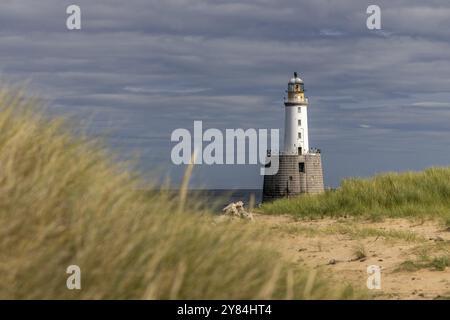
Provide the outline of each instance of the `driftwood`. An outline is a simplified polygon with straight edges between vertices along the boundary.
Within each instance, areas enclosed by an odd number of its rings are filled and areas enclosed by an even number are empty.
[[[235,203],[230,203],[230,204],[223,208],[221,217],[222,216],[227,217],[233,219],[241,219],[252,220],[254,219],[252,213],[246,211],[244,207],[244,203],[241,201],[239,201]]]

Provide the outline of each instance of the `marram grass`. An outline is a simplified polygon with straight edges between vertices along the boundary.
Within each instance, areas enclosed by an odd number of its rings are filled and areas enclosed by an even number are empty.
[[[284,262],[269,247],[270,240],[266,239],[266,234],[250,223],[214,223],[211,214],[199,211],[191,202],[185,202],[186,195],[183,191],[178,199],[162,191],[151,195],[137,191],[143,182],[112,161],[110,155],[96,143],[74,137],[67,129],[67,123],[59,119],[49,119],[36,110],[34,101],[12,91],[1,91],[0,99],[0,299],[252,299],[311,299],[354,298],[353,290],[335,285],[318,274]],[[81,290],[68,290],[66,268],[70,265],[78,265],[81,269]]]
[[[301,217],[344,216],[366,216],[374,218],[387,217],[438,217],[450,221],[450,168],[442,168],[434,167],[421,172],[390,173],[382,174],[366,179],[345,179],[337,190],[329,191],[319,195],[303,195],[295,198],[279,200],[272,203],[264,204],[261,209],[264,213],[277,214],[290,214]]]

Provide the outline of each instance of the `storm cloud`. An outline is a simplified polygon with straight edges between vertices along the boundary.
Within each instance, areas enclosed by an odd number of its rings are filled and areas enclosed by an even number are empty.
[[[47,0],[2,1],[0,13],[0,73],[3,81],[14,83],[28,81],[30,89],[45,99],[51,113],[71,115],[89,134],[106,136],[108,143],[124,160],[140,154],[139,168],[145,174],[159,170],[167,171],[174,184],[178,183],[184,168],[170,165],[170,133],[177,128],[192,129],[194,120],[203,120],[204,127],[227,128],[281,128],[283,124],[283,94],[288,81],[294,71],[298,71],[304,80],[310,102],[310,145],[322,149],[326,184],[335,187],[343,177],[365,176],[384,171],[418,169],[436,165],[449,165],[450,159],[450,5],[447,0],[418,1],[414,0],[372,1],[351,0],[335,2],[324,0],[297,1],[292,0],[214,1],[186,0],[76,1],[82,11],[82,31],[66,30],[66,8],[72,1]],[[212,188],[259,188],[262,182],[257,166],[199,166],[195,172],[194,185]],[[382,15],[382,30],[368,30],[366,8],[372,4],[380,5]]]

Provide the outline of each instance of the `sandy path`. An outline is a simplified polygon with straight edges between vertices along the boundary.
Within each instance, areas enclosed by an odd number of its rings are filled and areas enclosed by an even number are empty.
[[[357,221],[350,219],[324,219],[313,221],[298,221],[288,216],[278,216],[256,215],[254,221],[272,230],[274,244],[284,257],[296,263],[300,263],[313,268],[322,268],[336,280],[349,283],[356,287],[366,290],[367,272],[367,265],[379,265],[382,269],[381,290],[370,290],[370,294],[379,299],[433,299],[441,297],[450,297],[450,267],[442,271],[427,265],[416,270],[398,270],[402,263],[408,260],[413,261],[427,261],[435,257],[450,256],[450,232],[436,222],[430,221],[415,222],[404,219],[387,219],[382,222],[375,222]],[[365,255],[363,259],[357,259],[356,254],[363,251]]]

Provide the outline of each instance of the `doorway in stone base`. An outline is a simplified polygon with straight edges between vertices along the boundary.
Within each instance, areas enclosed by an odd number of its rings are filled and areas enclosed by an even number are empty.
[[[303,162],[299,162],[299,172],[304,173],[305,173],[305,163]]]

